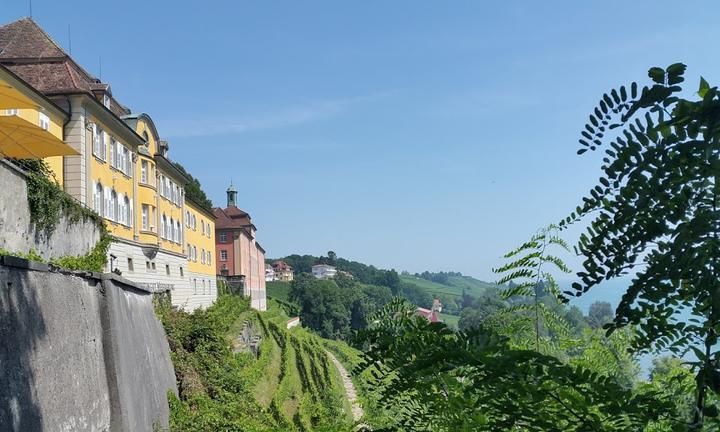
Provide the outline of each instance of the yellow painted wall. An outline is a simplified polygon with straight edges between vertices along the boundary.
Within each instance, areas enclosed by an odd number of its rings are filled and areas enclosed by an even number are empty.
[[[163,213],[166,217],[180,222],[181,230],[184,223],[182,217],[182,208],[169,200],[159,195],[157,180],[157,174],[168,175],[160,170],[158,170],[154,158],[139,154],[135,169],[135,174],[138,184],[137,210],[135,216],[137,227],[142,228],[142,204],[147,204],[157,212],[154,218],[151,211],[149,225],[155,226],[155,233],[140,230],[139,241],[146,243],[159,244],[162,249],[180,254],[184,252],[182,241],[178,243],[161,237]],[[151,156],[157,152],[157,143],[152,126],[142,117],[137,120],[135,130],[138,135],[147,137],[148,144],[147,149]],[[141,182],[142,160],[148,161],[148,185],[143,185]],[[159,208],[155,208],[159,199]],[[180,186],[181,182],[175,181]]]
[[[112,135],[112,131],[98,120],[90,117],[89,121],[95,123],[105,131],[105,146],[107,150],[107,160],[103,161],[94,155],[90,156],[90,163],[88,173],[88,187],[90,191],[90,196],[93,196],[95,184],[99,180],[104,187],[107,186],[113,188],[117,193],[121,193],[128,196],[130,200],[134,202],[133,207],[133,211],[134,215],[138,213],[137,203],[134,199],[134,195],[133,178],[118,170],[110,166],[110,140]],[[110,233],[114,236],[130,240],[134,240],[134,233],[133,228],[106,219],[106,224]],[[92,149],[93,132],[90,130],[86,130],[86,139],[90,144],[90,149]],[[134,149],[115,137],[118,142],[124,145],[134,152]]]
[[[199,210],[197,206],[188,201],[185,201],[185,207],[186,211],[195,216],[196,222],[195,229],[184,227],[185,235],[186,249],[188,244],[197,248],[197,255],[196,260],[188,259],[188,269],[193,272],[214,276],[216,275],[215,236],[215,229],[214,220],[207,215],[204,211]],[[206,259],[203,265],[201,253],[203,249],[210,252],[210,262]],[[201,232],[204,224],[207,229],[209,224],[209,234]]]
[[[63,186],[63,157],[60,156],[46,158],[44,159],[53,173],[59,185]],[[49,112],[43,111],[50,118],[50,124],[48,130],[54,136],[62,140],[63,138],[63,120]],[[32,124],[39,125],[39,116],[41,111],[38,109],[19,109],[17,115]]]

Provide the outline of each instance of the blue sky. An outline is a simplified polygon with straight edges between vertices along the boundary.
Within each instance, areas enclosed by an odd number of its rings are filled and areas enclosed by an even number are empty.
[[[135,111],[148,111],[171,146],[171,155],[199,178],[215,204],[223,204],[230,179],[238,186],[240,206],[253,216],[261,243],[272,257],[295,253],[322,254],[331,249],[341,256],[401,271],[455,270],[491,281],[500,256],[532,235],[540,227],[563,218],[600,175],[597,156],[576,156],[578,133],[602,92],[634,80],[644,81],[648,67],[682,61],[688,64],[688,85],[695,88],[699,75],[718,83],[720,60],[712,43],[720,39],[720,29],[715,22],[720,6],[709,1],[682,8],[682,3],[649,1],[561,2],[469,2],[369,1],[358,2],[134,1],[110,2],[33,0],[33,17],[67,50],[70,25],[73,56],[92,73],[99,74],[99,56],[102,60],[102,80],[110,83],[116,97]],[[9,22],[28,14],[28,0],[3,0],[0,21]]]

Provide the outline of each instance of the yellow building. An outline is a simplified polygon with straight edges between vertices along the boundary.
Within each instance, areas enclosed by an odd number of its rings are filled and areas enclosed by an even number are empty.
[[[217,294],[215,254],[215,217],[211,212],[189,198],[185,199],[185,247],[187,251],[190,286],[194,296],[208,296],[213,299]]]
[[[173,304],[189,309],[211,305],[217,294],[213,262],[214,240],[214,222],[211,213],[192,203],[186,203],[184,188],[190,179],[170,161],[168,143],[161,140],[153,120],[146,114],[134,114],[114,98],[110,86],[89,74],[29,17],[0,27],[0,96],[0,102],[7,101],[2,92],[17,96],[8,89],[27,83],[22,92],[28,100],[18,97],[19,102],[0,106],[0,120],[0,133],[9,133],[14,124],[32,136],[35,145],[27,157],[54,157],[46,159],[66,192],[101,215],[114,239],[109,249],[108,271],[121,271],[123,276],[150,289],[170,290]],[[15,133],[12,141],[0,139],[0,150],[10,157],[22,150],[23,138]],[[191,217],[199,226],[187,223]]]

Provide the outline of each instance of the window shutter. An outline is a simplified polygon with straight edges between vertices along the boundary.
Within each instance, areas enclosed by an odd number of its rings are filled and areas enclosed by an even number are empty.
[[[131,228],[134,224],[134,219],[133,204],[133,200],[129,200],[128,211],[128,221],[127,225]]]
[[[104,190],[104,214],[105,218],[109,218],[110,214],[111,198],[110,190],[109,187],[105,187]]]

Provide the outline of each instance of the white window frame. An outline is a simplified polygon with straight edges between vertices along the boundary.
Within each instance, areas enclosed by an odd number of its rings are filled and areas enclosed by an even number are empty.
[[[48,129],[49,131],[50,123],[50,119],[48,115],[42,112],[38,112],[39,122],[39,127],[47,131]]]
[[[149,226],[149,213],[150,215],[149,205],[145,204],[142,204],[141,210],[142,218],[142,222],[141,222],[143,230],[147,231]]]
[[[148,172],[149,164],[147,160],[141,160],[141,180],[140,178],[141,183],[148,184]]]

